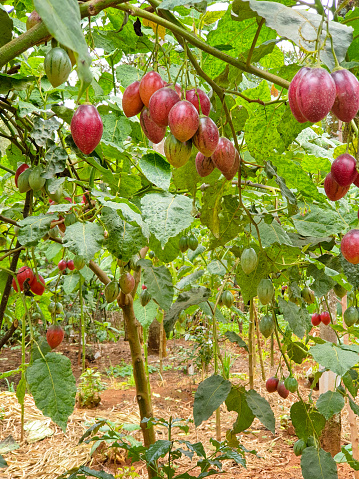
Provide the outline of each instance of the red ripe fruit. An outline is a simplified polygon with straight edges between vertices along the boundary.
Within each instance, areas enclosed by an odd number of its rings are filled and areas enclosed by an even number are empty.
[[[343,69],[332,72],[331,75],[335,83],[336,89],[336,98],[333,106],[332,111],[336,116],[339,119],[344,122],[350,122],[357,114],[359,107],[359,83],[357,79],[350,71]]]
[[[270,393],[277,391],[277,387],[279,382],[279,379],[275,377],[270,377],[266,382],[266,390]]]
[[[320,319],[323,324],[328,325],[329,325],[331,321],[330,319],[330,315],[328,311],[323,311],[320,315]]]
[[[344,257],[349,263],[354,264],[359,264],[359,230],[353,229],[346,233],[341,242],[341,251]]]
[[[132,117],[140,113],[144,105],[144,104],[140,96],[139,89],[140,83],[139,81],[135,81],[126,88],[123,94],[122,103],[122,107],[126,117]]]
[[[158,125],[164,127],[168,126],[168,119],[169,113],[171,109],[174,105],[180,101],[179,96],[176,91],[169,87],[164,87],[154,93],[151,97],[149,104],[149,110],[152,120]]]
[[[210,112],[211,106],[211,105],[210,101],[206,93],[202,90],[197,88],[197,92],[195,88],[186,92],[186,100],[187,100],[192,103],[199,113],[208,116]]]
[[[175,89],[180,98],[182,97],[181,87],[177,82],[175,85]],[[164,86],[173,86],[173,83],[165,83]]]
[[[296,97],[297,103],[301,113],[309,121],[315,123],[321,120],[329,113],[333,106],[336,96],[336,87],[333,79],[329,73],[323,68],[312,68],[304,74],[298,83]]]
[[[343,187],[350,186],[356,179],[358,175],[356,168],[356,161],[354,157],[349,154],[345,153],[337,157],[332,164],[331,169],[331,173],[333,178],[339,185]]]
[[[41,295],[44,293],[45,289],[45,282],[44,278],[40,275],[39,274],[38,279],[38,281],[35,275],[34,277],[30,284],[30,288],[33,293],[37,295]]]
[[[139,93],[142,101],[147,108],[149,105],[150,99],[153,94],[158,90],[164,87],[164,83],[160,75],[156,71],[152,71],[145,74],[140,83],[139,88]]]
[[[64,338],[64,332],[60,325],[56,324],[50,326],[47,331],[46,336],[47,341],[52,350],[53,349],[60,345]]]
[[[20,291],[24,291],[24,283],[26,280],[28,284],[30,284],[34,278],[34,274],[32,270],[32,269],[27,266],[23,266],[18,270],[16,274],[20,289]],[[16,278],[13,278],[12,281],[12,286],[17,293],[18,291],[17,285],[15,279]]]
[[[347,192],[348,192],[349,188],[349,186],[345,187],[340,186],[333,178],[331,172],[327,174],[327,175],[324,182],[324,189],[327,196],[329,200],[334,201],[336,201],[344,197]]]
[[[90,154],[98,145],[101,139],[103,131],[103,125],[102,120],[95,106],[88,104],[83,104],[78,107],[71,121],[71,133],[76,146],[85,154]]]
[[[67,265],[67,261],[65,260],[60,260],[58,264],[58,268],[60,271],[64,271],[66,269]]]
[[[296,97],[298,84],[302,78],[311,68],[303,67],[296,74],[293,78],[290,84],[288,91],[288,99],[291,111],[293,115],[299,123],[305,123],[307,120],[302,114],[299,108]]]
[[[285,386],[283,381],[281,381],[278,383],[277,390],[278,394],[284,399],[286,399],[288,397],[289,393],[289,391]]]
[[[160,143],[163,139],[165,135],[166,131],[166,127],[158,126],[152,119],[149,112],[148,108],[145,107],[141,112],[140,119],[140,123],[143,131],[146,137],[155,144]]]
[[[142,290],[148,289],[147,288],[147,286],[143,284],[142,286]]]
[[[223,173],[227,180],[229,180],[229,181],[233,179],[238,171],[239,167],[239,163],[240,159],[239,154],[237,150],[235,150],[235,160],[232,168],[230,172],[226,173]]]
[[[74,261],[72,260],[68,260],[66,264],[67,268],[72,271],[73,270],[75,269]]]
[[[217,148],[211,157],[213,162],[218,169],[224,174],[229,174],[233,168],[235,161],[236,151],[234,147],[233,143],[224,137],[220,137],[218,143]]]
[[[169,113],[168,119],[168,123],[171,131],[177,140],[183,142],[187,141],[193,137],[197,130],[199,125],[199,117],[198,113],[193,104],[188,101],[184,100],[175,104],[171,109]]]
[[[213,163],[211,158],[209,157],[204,156],[201,152],[198,152],[196,156],[195,163],[196,169],[199,176],[204,177],[208,176],[214,169],[215,167],[214,163]]]
[[[23,172],[30,167],[29,166],[25,163],[21,165],[17,168],[15,175],[15,184],[17,188],[18,186],[18,178],[22,172]]]
[[[313,313],[311,319],[312,325],[314,326],[318,326],[320,324],[321,320],[321,315],[318,313]]]
[[[197,131],[193,137],[193,142],[197,149],[205,156],[209,157],[213,154],[217,147],[219,140],[219,132],[217,127],[215,123],[208,117],[202,117],[199,121],[199,126]]]

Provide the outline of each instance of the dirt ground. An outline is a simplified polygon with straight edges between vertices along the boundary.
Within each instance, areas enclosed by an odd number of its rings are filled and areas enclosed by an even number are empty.
[[[106,418],[117,423],[140,423],[134,385],[130,387],[125,378],[112,378],[105,374],[108,368],[124,362],[130,364],[130,353],[128,344],[121,339],[118,343],[90,345],[88,367],[95,368],[103,374],[101,380],[107,388],[101,393],[101,404],[95,409],[75,409],[65,434],[51,422],[53,434],[39,442],[29,443],[25,440],[18,449],[4,455],[10,467],[0,471],[0,478],[9,479],[55,479],[67,469],[85,463],[90,467],[103,470],[123,478],[137,477],[147,478],[145,465],[141,463],[132,464],[134,476],[129,472],[131,465],[123,451],[101,447],[90,457],[90,446],[77,446],[78,440],[89,425],[97,418]],[[274,394],[267,394],[258,363],[254,388],[270,402],[276,417],[276,435],[265,429],[257,419],[248,430],[238,436],[239,442],[249,450],[256,450],[258,455],[246,454],[247,469],[228,460],[224,464],[225,477],[240,479],[297,479],[301,477],[300,459],[293,454],[293,443],[297,440],[289,419],[289,410],[296,397],[292,394],[285,400]],[[167,419],[171,416],[193,420],[192,410],[195,391],[202,377],[201,373],[187,375],[188,355],[193,345],[181,340],[167,342],[168,355],[163,361],[164,370],[162,376],[158,372],[159,362],[158,356],[149,356],[149,365],[158,368],[157,372],[151,373],[151,384],[155,416]],[[0,442],[10,435],[20,443],[20,411],[14,394],[0,392]],[[196,429],[191,422],[188,436],[175,433],[175,437],[193,442],[203,441],[207,452],[211,452],[210,438],[215,438],[215,415]],[[247,353],[230,343],[226,348],[235,359],[231,372],[231,381],[243,385],[247,384]],[[20,365],[21,349],[4,348],[0,356],[0,372],[16,369]],[[81,373],[77,345],[64,343],[59,349],[62,353],[71,359],[74,374],[77,380]],[[306,362],[295,371],[300,379],[300,391],[305,396],[309,393],[309,387],[305,374],[311,364]],[[235,420],[236,414],[227,412],[225,406],[221,406],[222,439]],[[37,410],[30,396],[26,398],[25,419],[38,418],[45,420]],[[350,438],[346,408],[342,414],[342,444],[349,444]],[[340,463],[337,476],[341,479],[351,479],[355,477],[349,466]],[[184,472],[194,465],[187,458],[177,461],[177,473]],[[266,377],[274,374],[269,365],[269,355],[265,359]],[[157,439],[166,439],[165,430],[157,428]],[[0,381],[0,391],[6,391],[9,385],[4,381]],[[134,437],[141,441],[141,434],[135,431]],[[313,399],[317,398],[319,393],[314,390]],[[10,378],[17,385],[18,378]],[[99,356],[95,361],[93,357],[95,353]],[[196,469],[190,472],[195,475]]]

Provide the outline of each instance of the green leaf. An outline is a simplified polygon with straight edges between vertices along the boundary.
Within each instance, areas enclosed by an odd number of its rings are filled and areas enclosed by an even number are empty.
[[[235,434],[237,434],[249,428],[253,421],[255,416],[252,412],[247,403],[246,396],[246,392],[244,387],[238,387],[232,386],[231,390],[225,402],[229,412],[234,411],[238,413],[237,419],[233,425],[232,429]]]
[[[355,414],[358,415],[359,415],[359,406],[353,401],[351,397],[349,397],[349,403],[350,407]]]
[[[226,268],[222,261],[216,260],[212,260],[207,266],[207,270],[210,274],[215,275],[224,276],[226,273]]]
[[[155,267],[149,259],[140,259],[137,264],[143,268],[143,272],[144,282],[153,300],[155,300],[164,311],[168,311],[172,304],[174,292],[172,281],[172,277],[170,271],[164,266]]]
[[[353,369],[350,369],[350,370],[346,372],[344,376],[342,378],[345,386],[353,397],[355,398],[358,392],[359,384],[359,375],[357,371]]]
[[[72,273],[73,274],[69,274],[64,278],[63,287],[65,294],[69,294],[73,292],[76,288],[79,282],[80,278],[80,274]]]
[[[157,313],[157,305],[151,300],[147,305],[143,307],[140,302],[139,298],[134,301],[134,311],[136,318],[143,327],[145,329],[149,328],[150,325],[156,317]]]
[[[195,251],[189,250],[187,252],[187,257],[190,262],[194,263],[194,260],[203,253],[206,249],[203,245],[199,244]],[[177,241],[177,245],[178,247],[178,243]],[[181,234],[180,236],[182,236]]]
[[[314,292],[317,297],[321,297],[326,295],[334,286],[337,283],[331,277],[326,274],[323,269],[317,268],[314,264],[310,264],[308,268],[307,267],[307,272],[308,276],[312,276],[316,280],[311,284],[311,288]]]
[[[74,409],[76,392],[76,381],[72,373],[71,362],[67,357],[57,353],[48,353],[45,358],[38,359],[30,366],[26,369],[26,377],[31,393],[34,398],[36,406],[41,410],[44,415],[50,417],[65,433],[68,418],[72,413]]]
[[[266,428],[270,430],[274,435],[275,431],[275,418],[272,410],[267,400],[258,394],[255,390],[251,389],[245,393],[246,400],[248,405],[252,412]]]
[[[37,216],[29,216],[23,220],[19,221],[20,228],[18,236],[18,239],[21,245],[26,246],[36,246],[42,238],[50,229],[50,225],[53,218],[51,215],[45,215],[41,214]]]
[[[170,263],[176,258],[177,258],[180,252],[178,245],[181,234],[181,233],[177,236],[169,239],[163,249],[159,240],[153,235],[150,236],[150,241],[149,243],[150,249],[154,251],[157,258],[159,258],[162,262],[166,263]]]
[[[349,283],[356,289],[359,287],[359,264],[355,265],[350,263],[345,259],[341,253],[340,254],[340,262],[343,269],[343,271],[346,276]]]
[[[348,226],[343,220],[341,216],[333,209],[325,209],[313,204],[312,203],[309,213],[303,216],[299,214],[293,217],[293,222],[296,229],[299,234],[305,236],[322,237],[340,233],[346,230]]]
[[[193,305],[198,305],[209,298],[211,294],[210,289],[201,286],[197,288],[192,288],[191,290],[181,293],[176,300],[164,318],[164,327],[167,337],[172,330],[179,315],[182,311]]]
[[[243,347],[248,353],[249,351],[248,347],[247,345],[239,335],[233,331],[226,331],[224,334],[224,336],[228,337],[226,338],[233,343],[236,343],[239,347]]]
[[[321,432],[325,426],[326,421],[324,417],[313,407],[307,404],[302,401],[298,401],[291,406],[290,413],[291,418],[293,425],[295,429],[295,432],[299,439],[303,439],[305,442],[311,436],[320,437]]]
[[[20,405],[23,405],[26,391],[26,381],[24,373],[22,373],[21,376],[21,378],[17,386],[16,391],[16,396],[18,400]]]
[[[57,173],[63,172],[66,166],[66,161],[68,157],[66,150],[60,147],[54,143],[48,150],[45,157],[46,167],[44,172],[41,176],[47,179],[53,178]]]
[[[288,357],[296,363],[300,365],[303,361],[303,360],[307,358],[308,354],[308,347],[304,344],[301,342],[291,341],[287,347],[287,351]]]
[[[131,122],[124,115],[117,111],[112,111],[111,113],[107,114],[101,116],[103,121],[103,132],[102,141],[106,144],[117,146],[122,144],[126,138],[130,135],[131,131]]]
[[[304,449],[301,458],[301,466],[303,477],[305,479],[338,479],[337,468],[336,464],[330,453],[326,452],[322,449],[318,449],[312,446]]]
[[[0,468],[6,468],[8,465],[4,458],[0,455]]]
[[[98,224],[89,222],[90,223],[80,223],[78,222],[67,227],[63,241],[63,246],[69,249],[73,254],[82,256],[86,262],[88,262],[93,259],[94,255],[101,249],[104,238],[104,232],[102,227]]]
[[[192,201],[189,197],[178,195],[175,196],[168,193],[155,193],[148,194],[141,199],[142,212],[144,220],[150,231],[160,242],[162,247],[168,242],[169,238],[176,236],[182,231],[190,226],[193,222],[192,209]]]
[[[205,0],[165,0],[163,1],[162,1],[158,8],[164,10],[166,10],[171,11],[177,7],[184,6],[189,7],[193,7],[201,12],[206,10],[207,5],[207,1]]]
[[[171,165],[159,154],[155,152],[144,155],[140,160],[139,165],[143,173],[148,180],[160,188],[164,190],[168,190],[170,185],[171,175]]]
[[[182,278],[176,285],[176,288],[180,290],[195,282],[201,277],[203,276],[204,272],[203,270],[198,270],[191,274]]]
[[[229,394],[231,389],[231,385],[230,381],[226,380],[221,376],[217,375],[213,375],[200,383],[195,394],[193,413],[195,425],[197,427],[204,421],[208,419],[219,406],[225,401]]]
[[[295,334],[302,339],[307,331],[308,331],[312,328],[310,315],[305,307],[301,307],[301,308],[294,303],[285,301],[282,297],[278,297],[278,304],[281,311],[283,315],[283,320],[287,321],[294,334]]]
[[[7,12],[1,6],[0,8],[0,47],[4,46],[6,44],[11,41],[12,37],[13,21],[9,16]]]
[[[327,342],[323,344],[318,344],[310,348],[309,352],[317,362],[326,368],[332,371],[340,376],[342,376],[351,368],[358,363],[358,353],[353,351],[343,349],[331,342]]]
[[[147,449],[145,454],[146,458],[147,463],[154,463],[161,457],[163,457],[169,452],[172,445],[172,442],[168,440],[157,440],[155,443],[150,445]]]
[[[123,64],[116,67],[116,77],[120,84],[125,88],[126,88],[131,84],[136,81],[141,80],[143,73],[144,72],[131,65]]]
[[[327,420],[334,415],[340,413],[344,406],[344,399],[343,395],[336,391],[328,391],[320,395],[316,403],[316,406],[318,410],[325,418]]]
[[[284,244],[292,247],[292,243],[288,235],[282,227],[277,221],[272,221],[269,225],[262,220],[258,225],[259,232],[262,242],[262,247],[268,247],[275,243],[280,244]],[[251,224],[253,236],[257,239],[257,233]]]
[[[34,125],[32,131],[32,136],[38,146],[46,147],[47,140],[50,139],[55,140],[54,132],[60,127],[60,123],[54,118],[50,118],[45,121],[45,120],[37,116],[33,121]]]

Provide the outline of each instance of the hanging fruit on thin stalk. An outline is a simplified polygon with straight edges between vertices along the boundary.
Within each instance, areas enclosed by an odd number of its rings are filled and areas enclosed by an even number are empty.
[[[252,248],[248,248],[244,249],[241,256],[241,261],[240,259],[242,269],[244,273],[248,275],[253,272],[256,268],[258,264],[258,259],[256,251]]]
[[[205,156],[200,152],[198,152],[195,159],[195,164],[197,172],[201,177],[205,177],[212,173],[215,168],[215,166],[213,162],[212,161],[211,157],[207,157]]]
[[[26,169],[18,176],[17,181],[17,185],[20,193],[24,193],[31,190],[30,184],[29,183],[29,179],[31,172],[31,168],[27,168],[29,169]]]
[[[16,276],[18,283],[19,283],[20,291],[24,291],[24,284],[25,282],[29,286],[31,282],[34,278],[34,274],[32,269],[31,268],[27,266],[23,266],[17,271]],[[13,278],[12,281],[12,286],[17,293],[18,289],[17,284],[15,278]]]
[[[321,320],[321,315],[318,313],[313,313],[311,317],[311,322],[313,326],[318,326],[320,324]]]
[[[157,144],[161,142],[165,136],[166,132],[166,127],[159,126],[153,121],[150,115],[149,111],[146,106],[141,112],[140,119],[140,124],[144,133],[147,138],[155,144]]]
[[[60,325],[58,324],[54,324],[49,327],[46,334],[46,338],[48,343],[52,350],[53,349],[54,349],[60,345],[64,338],[64,332]]]
[[[238,171],[239,167],[240,158],[239,154],[237,150],[235,150],[235,158],[234,163],[232,169],[228,172],[223,172],[223,174],[226,178],[229,182],[230,181],[234,178]]]
[[[169,113],[173,106],[180,101],[179,96],[176,91],[169,87],[165,87],[158,90],[152,95],[150,99],[148,108],[152,119],[157,125],[164,127],[168,125],[169,118]]]
[[[199,116],[197,111],[193,104],[188,101],[184,100],[180,101],[173,106],[169,112],[168,118],[168,122],[171,132],[177,140],[181,142],[185,142],[189,140],[193,137],[197,130],[199,125]]]
[[[274,289],[273,284],[270,279],[262,279],[258,285],[257,290],[257,294],[259,299],[263,306],[269,303],[272,299],[274,295]]]
[[[266,315],[261,318],[261,319],[259,323],[259,329],[262,335],[266,338],[270,337],[272,333],[273,333],[275,328],[275,324],[273,319],[271,315]]]
[[[152,71],[146,73],[141,80],[139,87],[139,93],[142,101],[147,108],[149,105],[150,99],[153,94],[158,90],[164,87],[164,83],[160,75],[156,71]]]
[[[219,132],[217,127],[215,123],[208,117],[202,117],[199,121],[199,125],[198,129],[192,139],[193,143],[200,152],[205,156],[210,157],[215,151],[218,145],[219,139]]]
[[[106,286],[104,291],[104,295],[107,303],[111,303],[115,301],[116,300],[118,296],[120,291],[119,286],[117,281],[110,281]]]
[[[16,187],[18,187],[18,179],[22,172],[23,173],[26,169],[30,168],[28,164],[24,163],[18,167],[16,171],[14,180],[15,182]]]
[[[347,233],[343,236],[341,243],[341,251],[344,257],[349,263],[354,264],[359,264],[359,229],[352,229]]]
[[[141,98],[139,91],[140,83],[139,81],[135,81],[126,88],[123,94],[122,103],[122,107],[126,117],[131,117],[135,116],[140,113],[144,106],[144,104]]]
[[[347,153],[346,153],[337,157],[334,161],[331,166],[331,174],[333,179],[337,182],[339,186],[344,187],[349,187],[356,179],[358,175],[356,168],[356,161],[354,157]]]
[[[189,246],[188,241],[188,237],[186,236],[182,236],[179,241],[179,248],[182,253],[186,252],[188,250]]]
[[[213,162],[218,169],[224,174],[230,175],[233,169],[235,163],[236,151],[232,142],[224,137],[220,137],[218,143],[217,148],[211,156]]]
[[[288,99],[291,111],[293,115],[299,123],[304,123],[308,121],[303,115],[300,110],[298,105],[297,98],[297,91],[298,85],[303,76],[311,69],[303,66],[297,73],[293,78],[290,84],[288,91]]]
[[[35,275],[29,286],[32,292],[37,295],[41,295],[44,293],[45,289],[45,282],[44,278],[40,275],[38,275],[38,279]]]
[[[270,393],[276,392],[279,383],[279,379],[275,377],[271,377],[267,379],[266,384],[266,390]]]
[[[195,88],[186,92],[186,100],[192,103],[197,110],[199,114],[201,114],[207,116],[209,115],[211,107],[211,104],[209,99],[206,93],[202,90],[198,88],[196,90]]]
[[[222,292],[221,300],[224,306],[228,307],[226,308],[230,308],[233,306],[234,302],[234,297],[230,290],[226,290]]]
[[[119,281],[119,285],[121,289],[124,294],[129,294],[133,290],[135,285],[135,281],[133,277],[130,273],[126,273],[122,274]]]
[[[63,48],[57,47],[53,48],[46,54],[44,62],[44,69],[48,79],[53,87],[56,88],[67,80],[72,68],[71,61],[66,51]]]
[[[320,319],[323,324],[328,325],[330,324],[331,320],[330,315],[328,311],[323,311],[320,315]]]
[[[150,293],[149,293],[147,288],[146,288],[142,290],[140,296],[140,302],[143,307],[144,307],[150,302],[151,298],[151,297]]]
[[[349,190],[350,186],[348,186],[344,187],[339,185],[334,179],[330,171],[326,176],[324,182],[324,189],[327,196],[329,200],[334,201],[336,201],[344,197],[345,195]]]
[[[71,120],[71,133],[76,146],[85,154],[90,154],[98,145],[102,137],[103,129],[103,123],[101,117],[98,112],[96,107],[90,104],[82,104],[77,109]]]
[[[192,235],[188,237],[188,245],[191,250],[194,251],[197,249],[198,245],[198,239],[193,235]]]
[[[343,317],[345,323],[347,327],[349,327],[355,324],[358,320],[358,309],[352,306],[345,310]]]
[[[164,152],[167,160],[173,167],[178,168],[185,165],[188,161],[191,155],[192,148],[192,144],[191,140],[186,141],[182,142],[178,140],[170,133],[166,138],[164,144]]]
[[[349,71],[340,67],[332,72],[331,75],[334,81],[336,89],[336,97],[331,111],[336,115],[337,118],[344,122],[350,122],[357,114],[359,107],[359,83],[356,77]]]

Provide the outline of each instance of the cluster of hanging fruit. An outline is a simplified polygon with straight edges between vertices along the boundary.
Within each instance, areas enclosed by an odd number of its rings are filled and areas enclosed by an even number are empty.
[[[198,239],[193,235],[189,235],[191,236],[182,236],[179,241],[179,250],[183,253],[190,249],[193,251],[197,250],[198,244]]]
[[[14,277],[12,280],[12,286],[17,293],[19,291],[18,287],[19,285],[20,291],[26,292],[30,291],[36,295],[42,295],[45,290],[45,282],[44,278],[40,275],[35,275],[32,269],[27,266],[23,266],[17,271],[16,276],[16,280]]]
[[[170,130],[164,142],[164,152],[169,163],[177,169],[187,163],[191,155],[193,144],[198,150],[195,163],[198,174],[202,177],[207,176],[217,167],[228,180],[232,179],[238,170],[239,164],[239,154],[232,143],[227,138],[219,136],[219,131],[213,120],[209,118],[210,108],[210,101],[205,92],[198,88],[186,91],[183,100],[180,86],[165,83],[158,72],[150,71],[145,74],[141,80],[133,83],[126,88],[123,95],[122,105],[124,113],[128,118],[140,114],[140,123],[145,136],[155,144],[160,143],[165,137],[168,125]]]
[[[295,393],[298,388],[298,382],[293,376],[289,376],[283,381],[279,381],[278,377],[270,377],[266,382],[266,390],[270,393],[277,392],[284,399],[288,398],[289,392]]]

